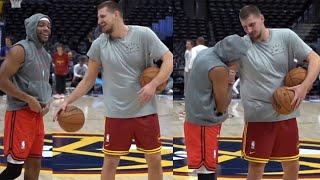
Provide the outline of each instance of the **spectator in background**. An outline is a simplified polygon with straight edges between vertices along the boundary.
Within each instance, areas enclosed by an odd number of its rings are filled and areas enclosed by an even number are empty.
[[[68,54],[64,52],[64,49],[62,44],[58,44],[57,48],[57,52],[54,54],[53,58],[54,70],[56,82],[56,93],[54,96],[54,98],[60,99],[58,98],[64,98],[64,94],[66,85],[66,77],[69,71],[69,59]]]
[[[93,41],[94,40],[93,31],[90,31],[87,35],[86,40],[85,38],[86,48],[87,46],[86,52],[88,52],[89,48],[90,48]]]
[[[9,50],[12,46],[14,42],[14,40],[12,36],[6,36],[5,39],[5,54],[7,54]]]
[[[191,57],[189,65],[189,74],[190,72],[191,71],[194,60],[198,53],[203,50],[208,48],[209,47],[205,46],[205,39],[202,37],[198,37],[196,41],[196,46],[192,48],[191,53]]]
[[[87,56],[83,55],[81,56],[79,56],[79,63],[74,66],[73,71],[73,78],[71,86],[74,87],[76,87],[83,78],[88,68],[88,66],[84,63],[88,60]]]
[[[189,71],[190,63],[192,56],[191,51],[194,45],[193,41],[191,40],[187,40],[186,43],[186,50],[184,56],[185,61],[184,76],[184,92],[186,92],[187,83],[189,74],[190,73]]]

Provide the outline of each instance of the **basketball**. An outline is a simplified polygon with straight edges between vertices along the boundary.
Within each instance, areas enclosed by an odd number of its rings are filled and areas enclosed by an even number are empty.
[[[285,115],[290,113],[294,111],[294,106],[291,105],[291,103],[294,97],[294,91],[286,89],[285,87],[279,87],[281,88],[277,88],[273,94],[272,103],[273,108],[280,114],[284,114]]]
[[[145,69],[142,73],[139,80],[140,82],[141,87],[143,87],[150,82],[151,82],[154,77],[159,73],[160,69],[156,67],[149,67]],[[165,82],[163,83],[157,87],[156,92],[157,93],[158,93],[162,92],[165,88],[167,84],[167,82]]]
[[[306,77],[307,73],[307,70],[303,68],[299,67],[297,68],[295,68],[289,71],[287,75],[285,77],[285,83],[284,81],[285,86],[292,87],[298,85],[302,83]]]
[[[69,107],[68,105],[65,111],[61,111],[58,115],[58,122],[61,128],[67,132],[74,132],[79,130],[83,127],[84,123],[85,120],[83,111],[79,108],[75,106],[70,105]]]

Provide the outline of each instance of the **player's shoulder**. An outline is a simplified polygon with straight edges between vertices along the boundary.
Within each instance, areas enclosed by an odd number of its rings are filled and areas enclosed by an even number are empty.
[[[287,28],[271,28],[268,30],[272,31],[272,33],[278,34],[282,34],[293,33],[293,31],[291,29]]]
[[[141,34],[150,33],[148,32],[152,31],[149,27],[136,25],[128,25],[130,29],[130,31],[131,31],[135,34]]]
[[[108,41],[109,38],[107,34],[103,33],[102,33],[92,42],[92,46],[96,46],[100,45],[105,42]]]

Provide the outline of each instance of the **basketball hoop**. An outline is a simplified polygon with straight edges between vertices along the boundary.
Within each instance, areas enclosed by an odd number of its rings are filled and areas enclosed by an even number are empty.
[[[10,0],[11,4],[11,7],[14,8],[21,8],[21,2],[24,0]]]

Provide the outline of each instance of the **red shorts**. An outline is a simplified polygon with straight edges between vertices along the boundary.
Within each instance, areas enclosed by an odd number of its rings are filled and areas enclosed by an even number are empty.
[[[185,142],[187,153],[188,161],[188,165],[189,169],[199,169],[203,164],[207,170],[215,171],[218,163],[218,140],[220,132],[221,125],[202,126],[185,121],[184,126]]]
[[[4,155],[6,156],[10,154],[14,160],[20,161],[24,161],[29,157],[35,157],[39,158],[42,157],[42,153],[44,140],[44,130],[43,117],[38,113],[33,112],[28,108],[14,111],[7,111],[5,115],[4,143]]]
[[[152,154],[160,152],[161,150],[160,128],[157,114],[147,115],[147,116],[132,118],[106,118],[105,125],[105,133],[104,138],[103,153],[111,155],[124,155],[128,154],[133,139],[134,139],[138,150],[143,152],[146,154]]]
[[[242,154],[245,159],[251,162],[266,163],[270,160],[279,161],[291,161],[299,159],[299,137],[297,123],[296,118],[291,119],[277,122],[249,122],[245,127],[243,138],[243,143]]]

